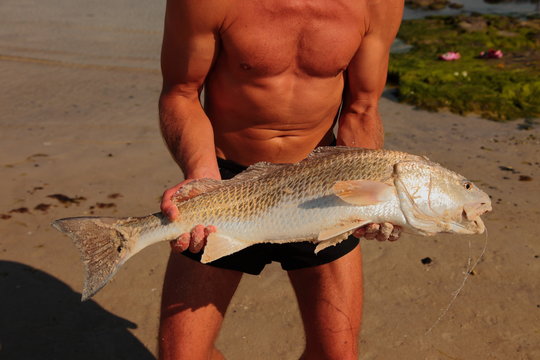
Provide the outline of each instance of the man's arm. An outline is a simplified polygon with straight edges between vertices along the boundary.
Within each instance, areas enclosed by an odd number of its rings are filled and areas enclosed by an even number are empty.
[[[166,143],[173,157],[182,169],[186,180],[164,192],[160,209],[171,219],[178,217],[178,210],[170,199],[180,187],[191,180],[201,178],[220,178],[216,158],[212,125],[199,102],[199,94],[208,73],[217,56],[219,45],[219,32],[223,22],[224,2],[208,0],[168,0],[166,9],[161,59],[163,86],[159,102],[160,127]],[[180,243],[180,250],[184,250],[189,243],[189,236],[182,236]],[[195,238],[202,238],[202,230],[198,227]]]
[[[218,48],[218,33],[221,22],[213,8],[206,9],[211,1],[169,0],[167,3],[161,59],[163,86],[159,103],[160,123],[163,136],[173,157],[182,169],[186,178],[219,177],[216,161],[212,126],[199,101],[199,92],[216,56]]]
[[[386,82],[390,48],[399,28],[401,21],[403,9],[403,0],[367,0],[369,13],[367,29],[360,47],[347,68],[346,86],[344,90],[344,102],[339,121],[337,144],[342,145],[369,148],[382,148],[384,140],[383,126],[378,109],[378,103]]]
[[[360,47],[348,67],[343,106],[339,120],[337,141],[338,145],[342,145],[375,149],[382,148],[384,141],[384,131],[378,108],[378,103],[386,82],[390,48],[399,28],[401,21],[403,9],[403,0],[389,0],[385,1],[373,0],[368,0],[369,18],[368,28]],[[389,240],[393,241],[398,239],[401,229],[389,223],[370,224],[356,230],[354,234],[357,238],[364,237],[368,239]]]

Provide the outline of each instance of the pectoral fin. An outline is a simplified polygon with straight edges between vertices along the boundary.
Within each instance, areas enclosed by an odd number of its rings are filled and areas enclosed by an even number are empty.
[[[201,260],[202,263],[208,263],[218,259],[225,256],[235,253],[241,250],[250,246],[252,244],[217,232],[209,234],[207,241]]]
[[[360,206],[375,205],[382,202],[391,200],[395,195],[394,188],[393,186],[382,182],[366,180],[353,180],[349,181],[339,181],[335,183],[333,187],[334,193],[344,201],[351,204]]]

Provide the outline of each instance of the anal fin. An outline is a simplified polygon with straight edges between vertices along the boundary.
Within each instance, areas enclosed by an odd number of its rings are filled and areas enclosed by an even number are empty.
[[[321,251],[329,247],[334,246],[338,244],[342,241],[346,239],[355,230],[350,230],[333,238],[319,242],[314,250],[315,254],[317,254]]]
[[[315,254],[331,246],[334,246],[344,240],[356,230],[357,228],[370,223],[372,221],[364,220],[357,220],[353,221],[333,227],[319,233],[318,240],[320,241],[317,245],[315,249]]]
[[[220,258],[237,252],[252,245],[252,244],[217,232],[209,234],[207,241],[201,260],[202,263],[208,263],[216,260]]]
[[[339,236],[350,231],[352,231],[359,227],[367,224],[371,222],[370,220],[366,220],[358,219],[359,220],[354,220],[339,224],[330,228],[326,229],[322,231],[318,234],[318,240],[321,241],[329,240]]]

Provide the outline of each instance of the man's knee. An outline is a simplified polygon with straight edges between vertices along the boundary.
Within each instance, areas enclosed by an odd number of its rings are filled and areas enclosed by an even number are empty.
[[[162,299],[159,345],[160,351],[160,359],[223,359],[220,353],[213,347],[226,310],[229,303],[243,274],[232,271],[214,268],[203,265],[181,255],[172,255],[169,261],[165,278]]]

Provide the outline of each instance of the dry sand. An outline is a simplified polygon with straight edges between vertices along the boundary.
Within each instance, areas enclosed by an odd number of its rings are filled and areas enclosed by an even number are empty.
[[[2,2],[0,41],[1,116],[0,121],[0,182],[0,359],[151,359],[155,357],[160,291],[169,246],[163,243],[147,249],[128,262],[111,283],[89,302],[79,303],[83,275],[78,253],[69,240],[48,226],[55,218],[87,214],[119,216],[142,215],[156,211],[161,191],[180,180],[182,175],[165,149],[157,127],[157,99],[160,86],[158,63],[163,5],[141,0],[71,2],[65,1],[8,0]],[[360,359],[540,359],[540,245],[536,237],[540,230],[540,164],[539,127],[522,131],[523,121],[501,124],[477,118],[443,113],[429,113],[396,103],[388,90],[380,103],[386,127],[387,147],[425,155],[473,179],[493,197],[494,211],[485,217],[489,231],[486,253],[448,312],[428,335],[424,333],[435,323],[462,282],[471,252],[473,260],[482,252],[486,236],[439,236],[431,238],[404,236],[397,243],[362,242],[365,265],[365,300]],[[272,264],[259,276],[245,276],[226,317],[217,345],[229,359],[297,359],[303,348],[302,327],[294,295],[284,272]],[[63,203],[56,193],[73,199]],[[430,257],[431,264],[423,264],[420,260]]]

